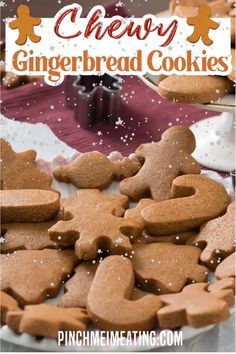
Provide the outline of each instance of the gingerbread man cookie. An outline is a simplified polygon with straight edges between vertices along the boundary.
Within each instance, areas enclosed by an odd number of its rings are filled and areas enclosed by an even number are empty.
[[[232,289],[222,289],[210,292],[208,290],[208,285],[204,283],[197,284],[192,284],[185,287],[181,293],[165,295],[161,296],[161,299],[166,306],[162,307],[158,312],[159,327],[172,329],[186,325],[197,328],[218,323],[225,320],[230,316],[229,307],[232,304],[234,295]]]
[[[197,283],[206,281],[208,273],[208,269],[198,264],[200,255],[199,249],[197,247],[193,247],[176,245],[166,242],[165,243],[137,244],[133,245],[134,253],[132,260],[137,281],[143,290],[149,291],[156,294],[175,293],[181,291],[186,284],[190,282],[197,282]]]
[[[71,164],[67,166],[57,167],[53,172],[54,177],[59,181],[64,182],[70,183],[74,184],[77,188],[97,188],[101,190],[105,188],[115,179],[121,179],[126,178],[132,176],[138,172],[140,168],[140,164],[137,162],[133,162],[128,158],[124,158],[119,161],[112,161],[105,155],[99,152],[95,151],[94,152],[90,152],[79,155]]]
[[[60,288],[62,281],[70,275],[77,262],[77,259],[72,250],[61,251],[57,250],[45,249],[46,250],[21,251],[17,251],[11,254],[0,254],[1,270],[1,290],[10,294],[18,301],[20,305],[42,303],[46,298],[56,296]]]
[[[9,143],[2,139],[0,139],[1,147],[1,160],[0,164],[1,168],[1,189],[50,189],[52,182],[52,177],[43,172],[39,170],[35,167],[36,152],[33,150],[28,150],[21,153],[17,153],[14,151]]]
[[[30,16],[30,10],[28,6],[26,5],[22,5],[22,4],[17,8],[17,12],[18,18],[9,23],[9,27],[14,30],[15,29],[19,30],[19,35],[16,41],[17,46],[18,45],[24,45],[29,37],[32,42],[37,43],[41,40],[41,37],[35,34],[34,29],[35,26],[39,26],[41,22],[41,19]]]
[[[89,317],[84,309],[76,308],[60,308],[50,304],[41,304],[37,305],[26,306],[23,311],[9,311],[7,315],[7,325],[15,331],[19,333],[28,333],[35,336],[54,338],[57,339],[59,331],[85,331],[89,322]]]
[[[145,228],[148,233],[152,235],[170,235],[195,229],[205,222],[225,213],[229,200],[227,192],[223,186],[217,182],[209,178],[202,175],[183,175],[174,179],[172,186],[171,193],[172,199],[156,203],[143,209],[142,216],[145,222]]]
[[[120,186],[120,191],[131,198],[136,201],[150,194],[154,200],[161,201],[171,198],[171,189],[172,181],[179,175],[185,174],[200,173],[200,167],[196,160],[195,161],[191,155],[195,148],[195,139],[193,134],[186,126],[176,126],[169,129],[163,133],[161,141],[157,143],[152,143],[141,145],[136,151],[137,157],[144,162],[144,163],[139,172],[133,177],[121,181]]]
[[[192,34],[187,39],[189,42],[194,43],[198,42],[201,39],[204,45],[210,46],[213,42],[209,37],[209,33],[210,29],[215,30],[219,27],[219,23],[216,22],[211,19],[212,10],[211,9],[208,5],[204,5],[199,8],[198,16],[190,17],[187,20],[188,25],[193,26],[194,26],[194,29]]]
[[[123,331],[134,330],[150,330],[157,325],[156,313],[161,306],[161,302],[158,296],[152,295],[147,295],[136,301],[131,301],[134,285],[134,275],[131,261],[125,257],[117,256],[111,256],[106,258],[99,266],[96,273],[88,294],[87,307],[88,313],[91,317],[94,324],[99,328],[105,330],[119,330]]]
[[[226,214],[221,217],[211,220],[202,226],[198,235],[187,242],[203,248],[203,250],[200,257],[201,261],[205,264],[211,269],[215,269],[218,263],[228,256],[234,252],[235,248],[235,210],[236,206],[235,201],[228,206]]]

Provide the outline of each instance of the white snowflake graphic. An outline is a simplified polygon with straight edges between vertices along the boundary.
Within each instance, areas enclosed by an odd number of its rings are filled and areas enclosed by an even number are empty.
[[[119,116],[117,120],[115,123],[118,127],[119,125],[122,126],[123,126],[124,122]]]
[[[123,2],[120,0],[116,3],[115,7],[116,6],[117,7],[121,7],[125,6]]]
[[[0,7],[4,7],[7,6],[5,2],[4,1],[0,1]]]
[[[123,241],[122,237],[118,237],[115,241],[118,245],[119,244],[123,243]]]

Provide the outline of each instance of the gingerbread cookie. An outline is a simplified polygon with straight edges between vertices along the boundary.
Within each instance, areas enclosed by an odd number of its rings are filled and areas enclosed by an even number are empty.
[[[90,287],[95,276],[96,271],[99,264],[99,262],[94,263],[90,261],[85,261],[77,266],[75,269],[75,274],[71,278],[65,285],[65,290],[66,292],[59,302],[58,306],[63,307],[82,307],[82,308],[86,307],[87,299]],[[144,292],[138,288],[134,288],[133,293],[131,297],[132,300],[137,300],[145,296]]]
[[[139,172],[133,177],[123,180],[120,184],[120,191],[134,200],[138,200],[150,194],[152,198],[158,201],[165,200],[171,198],[171,186],[174,179],[178,176],[184,174],[200,174],[200,167],[196,160],[192,158],[191,154],[195,148],[195,139],[191,130],[184,126],[176,126],[169,129],[163,133],[161,141],[157,143],[150,143],[141,145],[136,151],[137,156],[142,162],[144,159],[144,163]]]
[[[195,104],[199,104],[210,103],[218,100],[228,94],[233,92],[233,83],[227,77],[219,76],[183,76],[173,75],[166,78],[160,82],[158,87],[157,92],[161,97],[171,101],[178,102]]]
[[[99,263],[98,262],[94,263],[90,261],[86,261],[78,265],[75,269],[75,274],[71,278],[65,285],[65,290],[66,292],[59,302],[58,306],[63,307],[82,307],[82,308],[86,307],[87,298],[89,290],[93,280]]]
[[[173,15],[177,14],[175,13],[176,7],[180,6],[185,7],[190,7],[199,8],[201,6],[206,5],[207,1],[205,0],[171,0],[169,4],[169,8],[172,15]]]
[[[123,216],[129,204],[129,200],[127,196],[122,195],[118,194],[117,195],[109,194],[105,194],[101,193],[98,189],[85,189],[77,191],[76,195],[72,197],[66,198],[63,201],[62,206],[62,213],[65,220],[73,218],[73,215],[79,213],[81,209],[85,210],[89,210],[93,209],[98,206],[103,206],[104,210],[113,214],[116,216]]]
[[[2,236],[4,236],[4,241],[1,245],[1,252],[3,253],[12,252],[18,250],[40,250],[46,248],[56,248],[59,246],[51,241],[48,235],[48,229],[57,221],[48,221],[50,222],[34,223],[16,223],[2,224],[1,226]]]
[[[152,236],[148,234],[144,231],[143,232],[140,236],[136,237],[133,243],[140,244],[158,243],[163,242],[170,242],[174,244],[181,245],[185,244],[187,240],[188,240],[194,236],[197,235],[197,231],[193,230],[194,231],[184,232],[183,232],[176,234],[165,236]]]
[[[112,161],[105,155],[99,152],[95,151],[94,152],[90,152],[79,155],[71,164],[67,166],[57,167],[53,172],[54,177],[58,180],[62,182],[72,183],[78,188],[94,188],[103,189],[107,187],[114,179],[121,179],[126,178],[132,176],[138,172],[140,165],[138,162],[133,162],[128,158],[124,158],[119,161]]]
[[[189,6],[176,6],[175,10],[174,11],[174,15],[183,18],[192,17],[196,15],[197,15],[198,11],[199,10],[195,7]]]
[[[206,281],[208,273],[208,269],[198,264],[200,255],[199,249],[195,247],[175,245],[170,243],[164,242],[166,243],[138,244],[133,245],[134,253],[132,261],[137,282],[138,282],[142,289],[156,294],[175,293],[181,291],[186,284],[192,282],[197,282],[197,283]]]
[[[214,270],[219,262],[234,252],[235,246],[235,211],[236,205],[233,201],[228,207],[226,214],[221,217],[211,220],[202,226],[198,235],[190,240],[188,242],[197,246],[203,249],[200,257],[201,261],[209,267],[209,268]]]
[[[77,261],[73,251],[71,250],[62,251],[46,249],[45,250],[21,251],[17,251],[11,254],[0,254],[1,270],[1,290],[13,295],[20,305],[31,304],[36,304],[42,302],[47,298],[56,296],[60,288],[62,281],[70,275]]]
[[[20,189],[16,190],[0,190],[0,196],[1,218],[2,223],[21,222],[41,222],[49,220],[56,216],[60,208],[60,196],[59,192],[51,191],[47,190],[27,189],[23,190]]]
[[[11,311],[20,310],[17,302],[14,298],[4,292],[1,291],[0,294],[0,299],[1,317],[1,322],[5,324],[6,322],[6,317],[8,312]]]
[[[1,189],[50,189],[52,182],[52,177],[43,172],[39,170],[35,167],[36,152],[33,150],[28,150],[21,153],[17,153],[14,151],[9,143],[2,139],[0,139],[1,147]]]
[[[124,218],[128,220],[136,220],[136,222],[138,222],[143,229],[144,227],[144,220],[141,214],[142,210],[146,207],[156,203],[154,200],[150,199],[141,199],[135,208],[127,209],[125,212]]]
[[[142,231],[140,225],[130,221],[114,215],[110,213],[110,205],[108,202],[108,210],[105,209],[105,203],[93,209],[81,209],[76,212],[74,209],[66,208],[66,213],[73,215],[72,220],[60,221],[49,229],[49,235],[51,240],[63,245],[70,245],[75,244],[75,252],[78,258],[86,260],[97,258],[98,250],[103,250],[107,251],[111,254],[124,254],[129,253],[132,249],[129,237],[137,237]]]
[[[215,273],[215,275],[217,279],[221,279],[230,277],[235,278],[235,266],[236,264],[235,253],[233,253],[225,259],[224,259],[222,263],[217,266]]]
[[[166,236],[152,236],[150,235],[144,230],[142,234],[141,235],[136,237],[133,241],[133,243],[146,243],[167,242],[171,242],[177,244],[183,244],[191,237],[196,235],[196,231],[195,230]],[[156,201],[149,199],[141,199],[135,208],[127,209],[125,212],[124,218],[130,220],[128,219],[135,220],[139,223],[142,228],[144,228],[144,220],[141,214],[144,209],[145,208],[151,205],[156,204]]]
[[[88,313],[91,317],[94,324],[99,328],[105,330],[120,330],[124,331],[133,330],[150,330],[157,325],[156,311],[161,307],[161,302],[158,296],[152,295],[145,296],[138,300],[134,301],[130,300],[133,292],[134,284],[134,275],[131,261],[124,257],[116,256],[112,256],[106,258],[99,266],[96,273],[88,294],[87,307]]]
[[[208,291],[208,285],[204,283],[197,284],[192,284],[185,287],[181,293],[160,296],[165,306],[158,311],[159,326],[162,328],[172,329],[186,325],[197,328],[218,323],[224,321],[230,316],[229,307],[233,300],[233,291],[229,289],[218,290],[211,292]]]
[[[154,235],[169,235],[190,230],[200,226],[205,222],[221,215],[225,212],[229,201],[229,197],[224,187],[217,182],[207,177],[200,175],[184,175],[176,178],[173,182],[171,191],[171,195],[173,199],[154,204],[145,208],[142,212],[142,216],[145,221],[145,228],[148,233]]]
[[[40,304],[38,305],[34,305],[26,306],[23,311],[9,311],[7,315],[7,325],[15,331],[19,333],[28,333],[35,336],[40,336],[58,339],[58,331],[85,331],[87,327],[89,321],[89,317],[84,309],[76,308],[60,308],[56,306],[49,304]]]
[[[224,0],[216,0],[209,3],[209,7],[211,8],[212,12],[212,13],[211,17],[221,17],[225,15],[229,14],[230,8],[230,6],[228,2]]]
[[[226,277],[222,279],[217,281],[218,282],[209,285],[208,289],[210,292],[214,292],[220,290],[224,290],[228,289],[233,291],[234,294],[235,292],[235,278],[229,277],[230,278]],[[227,299],[226,298],[227,302],[230,306],[234,304],[234,297],[233,299],[230,293]]]
[[[41,39],[41,37],[36,34],[35,31],[35,26],[39,26],[41,23],[41,19],[39,18],[32,17],[30,14],[30,10],[28,6],[26,5],[21,4],[17,9],[17,18],[13,20],[9,23],[9,27],[13,30],[17,29],[18,31],[18,37],[16,41],[14,42],[18,45],[24,45],[27,41],[27,39],[31,40],[34,43],[38,43]]]

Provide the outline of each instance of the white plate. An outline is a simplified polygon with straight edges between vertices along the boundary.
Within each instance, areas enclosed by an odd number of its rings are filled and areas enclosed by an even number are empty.
[[[32,148],[36,150],[38,154],[38,157],[47,160],[52,160],[55,156],[62,155],[67,158],[72,156],[75,152],[75,150],[71,148],[56,137],[47,125],[39,124],[20,123],[1,116],[0,121],[1,131],[0,136],[8,140],[16,151],[23,151]],[[70,352],[75,351],[139,351],[157,350],[159,347],[143,346],[145,347],[124,346],[110,347],[112,346],[92,347],[72,347],[58,346],[56,340],[45,338],[39,340],[35,340],[34,337],[26,333],[20,335],[16,334],[5,325],[1,327],[0,332],[1,339],[12,344],[19,345],[27,348],[44,351],[66,351]],[[198,329],[193,329],[187,326],[182,328],[184,341],[190,339],[199,338],[200,335],[206,335],[210,330],[219,326],[219,325],[215,326],[209,326]],[[204,171],[204,173],[224,184],[229,193],[233,193],[231,178],[224,179],[218,174],[216,172],[208,171]],[[61,191],[63,197],[69,196],[75,194],[76,188],[71,185],[60,183],[55,181],[54,186]],[[105,190],[105,193],[118,193],[118,183],[113,182],[110,187]],[[44,301],[47,302],[57,304],[58,301],[63,294],[63,286],[57,296],[57,297]],[[90,330],[96,330],[91,327]],[[159,332],[157,329],[157,337]]]

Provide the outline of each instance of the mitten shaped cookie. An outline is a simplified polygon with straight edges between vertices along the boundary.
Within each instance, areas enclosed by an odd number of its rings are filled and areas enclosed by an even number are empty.
[[[74,184],[77,188],[97,188],[101,190],[105,188],[115,179],[121,179],[126,178],[132,176],[138,172],[140,165],[138,162],[133,162],[128,158],[124,158],[118,161],[112,161],[105,155],[99,152],[95,151],[94,152],[90,152],[79,155],[71,164],[67,166],[57,167],[53,172],[54,177],[59,181],[64,182],[70,183]]]
[[[28,333],[35,336],[41,336],[58,339],[58,331],[85,331],[89,322],[89,317],[84,309],[78,308],[60,308],[56,306],[49,304],[40,304],[38,305],[25,306],[24,311],[9,311],[7,315],[7,325],[15,331],[19,333]]]
[[[94,324],[99,328],[105,330],[119,330],[123,331],[134,330],[150,330],[157,325],[157,320],[156,315],[157,311],[161,306],[160,298],[154,295],[147,295],[136,301],[131,301],[131,297],[134,289],[134,275],[131,261],[125,257],[115,256],[111,256],[106,258],[99,266],[89,291],[87,306],[88,313],[91,317]]]
[[[1,252],[3,253],[12,252],[18,250],[40,250],[46,248],[56,248],[59,246],[51,241],[48,235],[48,229],[57,221],[48,221],[50,222],[34,223],[14,223],[2,224],[1,227],[2,236],[4,236],[4,241],[1,245]]]
[[[186,126],[176,126],[169,129],[163,134],[160,142],[141,145],[136,151],[137,156],[142,162],[144,159],[144,163],[139,172],[133,177],[121,181],[120,186],[120,191],[134,200],[137,201],[141,198],[150,195],[154,200],[161,201],[171,198],[171,189],[172,181],[178,176],[184,174],[200,174],[200,167],[196,160],[191,155],[195,148],[195,139],[193,133]]]
[[[199,247],[203,249],[200,258],[202,262],[210,268],[214,270],[219,263],[225,258],[234,252],[235,248],[235,210],[236,206],[235,201],[228,206],[226,214],[221,217],[212,220],[203,225],[202,226],[198,235],[190,240],[189,239],[189,243],[194,244]]]
[[[230,316],[229,307],[232,303],[234,297],[232,289],[218,289],[212,292],[208,291],[208,285],[203,283],[192,284],[185,287],[181,293],[160,296],[165,306],[158,311],[158,318],[160,327],[172,329],[186,325],[197,328],[218,323],[225,320]]]
[[[1,149],[1,189],[50,189],[52,182],[52,177],[43,172],[39,170],[35,167],[36,152],[33,150],[29,150],[21,153],[17,153],[14,151],[9,143],[2,139],[0,139]]]
[[[224,214],[228,205],[229,197],[224,187],[217,182],[207,177],[200,175],[184,175],[174,179],[172,186],[171,193],[172,199],[153,204],[143,209],[141,213],[145,223],[145,228],[148,233],[152,235],[170,235],[195,229],[207,221]]]
[[[14,310],[20,310],[19,306],[16,300],[12,297],[6,293],[1,291],[0,294],[0,300],[1,318],[1,323],[6,323],[6,319],[7,315],[8,312]]]
[[[59,302],[57,306],[64,307],[80,307],[85,308],[87,300],[88,293],[96,272],[99,262],[94,263],[90,261],[86,261],[78,265],[75,269],[75,274],[69,280],[65,285],[65,292],[66,292]]]
[[[133,245],[134,253],[132,261],[137,282],[143,290],[149,291],[156,294],[175,293],[181,291],[186,284],[192,282],[197,282],[197,283],[206,281],[208,273],[208,269],[198,264],[200,255],[199,249],[195,247],[175,245],[167,242],[164,243],[140,244]]]
[[[45,250],[35,251],[17,251],[11,254],[0,255],[1,269],[1,290],[14,296],[20,305],[42,303],[46,298],[56,296],[60,288],[62,281],[68,277],[71,273],[78,260],[75,256],[72,250],[63,251],[46,249]]]

